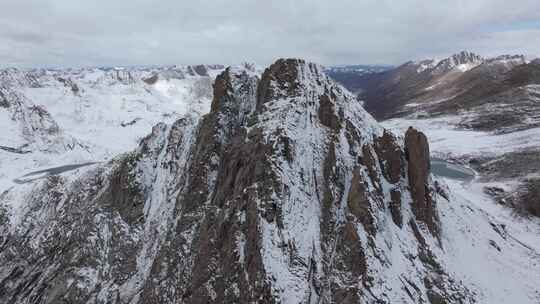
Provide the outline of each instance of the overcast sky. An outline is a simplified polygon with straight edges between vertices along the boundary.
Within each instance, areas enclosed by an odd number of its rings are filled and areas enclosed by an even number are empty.
[[[397,64],[412,59],[444,56],[464,49],[474,51],[486,56],[507,53],[540,55],[540,0],[469,0],[435,1],[408,0],[384,1],[292,0],[288,1],[238,0],[216,1],[192,0],[0,0],[0,65],[21,67],[174,64],[215,63],[231,64],[247,61],[265,64],[279,57],[300,57],[327,65],[356,63],[375,64]]]

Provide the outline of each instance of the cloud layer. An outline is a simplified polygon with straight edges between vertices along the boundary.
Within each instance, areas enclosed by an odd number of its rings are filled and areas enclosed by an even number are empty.
[[[179,1],[175,0],[148,1],[138,0],[94,0],[90,1],[64,0],[4,0],[0,5],[0,66],[62,66],[218,63],[228,64],[249,61],[265,64],[279,57],[302,57],[325,64],[362,63],[380,63],[397,64],[410,59],[447,55],[465,49],[488,55],[508,53],[540,54],[540,2],[536,0],[504,1],[500,0],[438,1],[417,0],[397,1],[381,0],[377,1],[347,0],[337,1],[301,0],[289,1],[281,0],[265,1],[243,0],[228,1],[216,0]]]

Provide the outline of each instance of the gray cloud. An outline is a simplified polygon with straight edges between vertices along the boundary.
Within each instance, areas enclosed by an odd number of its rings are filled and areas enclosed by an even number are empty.
[[[101,65],[222,63],[226,64],[253,61],[264,64],[278,57],[302,57],[325,64],[350,63],[385,63],[396,64],[411,59],[447,55],[465,48],[486,55],[506,53],[540,54],[540,3],[536,0],[517,0],[512,2],[499,0],[441,1],[414,0],[402,1],[376,1],[344,0],[340,1],[298,0],[294,1],[218,0],[181,1],[175,0],[148,1],[136,0],[98,0],[88,1],[66,0],[4,0],[0,5],[0,66],[64,66]]]

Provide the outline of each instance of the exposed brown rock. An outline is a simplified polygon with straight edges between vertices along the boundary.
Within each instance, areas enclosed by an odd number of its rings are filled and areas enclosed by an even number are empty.
[[[275,63],[265,70],[261,77],[260,83],[257,89],[257,109],[261,108],[263,104],[272,99],[282,97],[294,98],[301,93],[298,81],[299,66],[306,64],[304,60],[298,59],[278,59]],[[312,64],[308,64],[310,69],[315,67]]]
[[[111,176],[110,187],[104,194],[103,201],[119,212],[120,216],[130,225],[134,225],[141,221],[144,221],[143,207],[144,205],[144,198],[133,175],[133,169],[140,156],[133,153],[123,158],[118,166]]]
[[[358,154],[353,147],[354,147],[355,143],[361,142],[361,139],[356,128],[355,127],[349,120],[345,120],[345,128],[346,130],[345,135],[349,144],[349,154],[353,156],[355,156]]]
[[[366,166],[370,178],[372,183],[377,190],[381,192],[381,187],[380,182],[379,173],[377,169],[377,160],[371,145],[365,144],[362,148],[362,157],[359,159],[360,163]]]
[[[294,145],[290,139],[290,138],[285,135],[283,129],[278,129],[276,130],[278,131],[274,132],[276,136],[276,140],[279,145],[279,149],[277,150],[280,150],[282,156],[290,163],[293,161],[294,157],[294,149],[295,149]]]
[[[435,203],[432,197],[429,186],[430,166],[430,156],[427,138],[424,134],[411,127],[405,133],[405,151],[408,162],[408,173],[409,183],[412,200],[412,209],[417,220],[424,222],[432,233],[438,234],[438,216]]]
[[[339,119],[335,112],[334,102],[325,94],[320,97],[319,104],[318,114],[320,122],[327,127],[337,132],[339,131],[341,127]]]
[[[376,228],[374,224],[373,214],[370,203],[369,198],[369,194],[365,185],[360,176],[359,170],[357,169],[353,171],[353,175],[351,183],[351,187],[348,194],[347,201],[347,205],[350,211],[363,225],[365,230],[372,235],[375,235],[376,231]]]
[[[366,274],[367,268],[365,257],[359,236],[353,223],[347,222],[342,230],[342,236],[338,239],[338,243],[336,249],[337,256],[336,259],[336,270],[351,275],[347,277],[344,277],[346,286],[332,286],[332,296],[334,303],[359,303],[360,300],[359,295],[360,291],[358,287],[358,279]]]
[[[391,193],[391,201],[389,206],[391,213],[393,221],[397,226],[402,227],[403,222],[401,210],[401,195],[402,195],[400,191],[392,188]]]
[[[403,153],[394,135],[389,131],[385,130],[382,137],[375,138],[375,145],[374,145],[376,152],[379,157],[380,165],[382,169],[383,173],[387,180],[391,183],[396,183],[400,180],[403,173],[403,164],[402,160],[403,156]]]
[[[198,128],[197,141],[190,150],[191,162],[187,170],[184,194],[178,197],[175,208],[176,226],[167,236],[168,247],[162,249],[152,268],[152,277],[147,283],[142,294],[145,302],[154,303],[172,302],[191,303],[248,303],[263,299],[265,303],[272,303],[270,295],[270,284],[266,281],[260,250],[259,217],[279,223],[281,217],[279,207],[274,204],[262,204],[257,201],[266,198],[272,192],[274,181],[268,168],[267,157],[275,152],[262,140],[260,131],[255,129],[248,135],[241,127],[242,121],[239,106],[247,101],[239,100],[242,94],[234,91],[233,82],[238,75],[233,75],[228,68],[216,78],[211,112],[203,118]],[[237,247],[239,235],[245,239],[244,262],[240,262]],[[253,184],[259,184],[262,189],[253,188]],[[249,81],[244,86],[252,85],[257,82]],[[256,91],[248,89],[248,94]],[[217,159],[217,163],[210,160]]]
[[[220,100],[226,96],[228,90],[230,90],[231,83],[230,82],[230,69],[228,68],[217,76],[213,86],[214,92],[212,101],[211,106],[211,112],[218,112],[220,105]]]

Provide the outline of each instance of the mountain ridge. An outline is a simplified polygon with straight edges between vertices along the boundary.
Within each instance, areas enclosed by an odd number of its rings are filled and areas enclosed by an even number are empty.
[[[529,61],[522,55],[503,55],[491,58],[485,58],[470,52],[463,51],[441,60],[410,61],[394,69],[379,73],[367,75],[359,82],[363,87],[358,99],[364,100],[367,110],[379,119],[383,119],[406,115],[416,112],[426,113],[426,115],[456,111],[473,107],[481,103],[487,103],[489,99],[503,90],[500,89],[496,92],[487,91],[485,87],[512,89],[524,85],[538,83],[534,78],[528,78],[526,72],[521,72],[522,83],[507,85],[513,80],[504,78],[513,78],[511,71],[518,75],[520,66],[535,69],[534,61]],[[479,100],[472,103],[466,95],[477,94]],[[343,83],[347,86],[356,90],[355,84]]]
[[[7,238],[0,258],[17,262],[1,268],[4,298],[25,303],[53,302],[62,298],[74,302],[100,302],[107,298],[114,302],[151,303],[247,302],[290,303],[319,301],[325,303],[400,299],[412,303],[422,300],[468,301],[472,296],[466,288],[454,282],[436,261],[439,227],[435,201],[440,199],[429,177],[429,150],[424,136],[411,129],[402,145],[394,136],[380,128],[353,97],[322,74],[321,67],[298,59],[279,60],[264,71],[260,80],[248,71],[228,69],[216,77],[211,112],[198,121],[188,117],[177,121],[170,127],[159,123],[135,152],[93,170],[81,182],[50,178],[35,189],[29,203],[35,215],[48,210],[41,224],[50,226],[33,245],[19,238],[39,232],[39,227],[24,224]],[[395,246],[421,256],[411,260],[397,251],[403,264],[412,263],[411,274],[403,271],[410,285],[421,289],[409,294],[398,286],[399,278],[390,276],[391,293],[374,282],[393,268],[379,254],[386,251],[383,231],[407,237],[409,243],[398,241]],[[23,261],[43,259],[39,273]],[[62,256],[60,265],[47,253],[51,250]],[[409,181],[415,190],[410,195],[405,185]]]
[[[515,301],[532,304],[537,298],[538,254],[527,222],[511,221],[491,211],[499,207],[465,190],[459,182],[436,178],[430,171],[430,149],[427,136],[411,127],[394,134],[380,125],[364,109],[356,97],[327,76],[322,66],[299,59],[280,59],[262,72],[250,66],[230,67],[218,72],[212,84],[195,89],[207,98],[184,100],[177,108],[198,100],[208,112],[190,111],[157,124],[133,147],[105,162],[94,164],[70,173],[49,176],[6,188],[0,195],[0,301],[23,303],[221,303],[492,303]],[[208,75],[173,81],[160,78],[152,85],[144,81],[147,77],[130,77],[136,81],[103,86],[105,92],[128,92],[168,85],[173,87],[211,81]],[[53,89],[75,97],[71,86],[55,80]],[[94,88],[76,81],[83,97]],[[140,122],[125,127],[114,124],[120,130],[132,128]],[[147,106],[160,105],[145,98]]]

